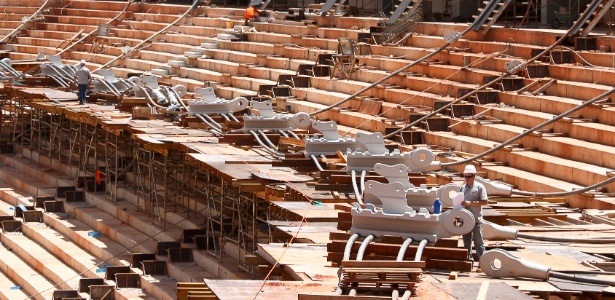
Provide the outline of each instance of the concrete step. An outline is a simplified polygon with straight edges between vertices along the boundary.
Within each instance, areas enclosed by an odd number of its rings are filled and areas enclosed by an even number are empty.
[[[82,249],[72,242],[67,241],[66,238],[44,224],[38,224],[25,224],[22,228],[23,234],[29,237],[46,248],[60,258],[65,263],[79,272],[84,276],[88,278],[104,278],[106,273],[101,271],[105,263],[112,264],[96,257]],[[164,276],[140,276],[140,287],[155,299],[166,299],[170,300],[175,298],[175,281],[168,277]],[[123,294],[124,289],[119,289],[117,293]],[[141,275],[140,270],[132,269]],[[121,253],[125,253],[124,249]]]
[[[486,172],[488,178],[492,180],[497,180],[506,182],[515,186],[521,190],[536,192],[557,192],[570,191],[580,186],[552,178],[506,166],[501,166],[484,164],[477,170]],[[615,198],[606,196],[596,196],[585,194],[577,194],[566,196],[566,202],[572,207],[578,207],[600,209],[611,209],[615,208]],[[462,172],[464,165],[454,167],[458,172]]]
[[[558,180],[573,183],[582,186],[587,186],[604,180],[608,178],[607,172],[612,171],[610,169],[576,161],[561,158],[543,153],[528,151],[520,149],[514,149],[511,151],[500,150],[490,155],[495,161],[502,162],[506,162],[510,167],[545,176]],[[428,144],[434,144],[449,147],[455,150],[470,153],[480,153],[489,149],[498,144],[497,142],[476,137],[460,135],[448,132],[425,132],[424,137]],[[610,184],[605,187],[610,191],[615,191],[615,184]]]
[[[553,65],[549,67],[549,75],[554,78],[564,80],[587,83],[588,84],[599,84],[608,86],[612,86],[612,79],[615,75],[615,71],[613,68],[612,56],[607,53],[601,53],[591,52],[591,55],[588,53],[582,56],[592,64],[604,67],[587,67],[583,61],[579,61],[580,66],[567,64],[565,65]],[[581,60],[574,56],[576,60]]]
[[[135,194],[122,188],[118,188],[118,197],[128,200],[114,204],[106,200],[101,195],[86,193],[87,203],[65,203],[65,210],[91,227],[116,241],[125,247],[137,252],[148,253],[154,253],[156,245],[148,236],[160,241],[175,241],[180,240],[183,228],[193,229],[202,227],[202,218],[189,219],[187,215],[171,211],[165,212],[161,207],[161,211],[167,219],[167,229],[163,231],[160,226],[154,225],[150,216],[141,210],[145,207],[137,208],[139,203]],[[236,267],[239,253],[239,249],[230,249],[231,257],[226,257],[223,261],[219,261],[200,251],[193,250],[193,257],[196,264],[167,264],[170,276],[180,281],[190,281],[216,277],[234,279],[248,279],[248,274],[237,272]],[[36,162],[29,162],[20,160],[18,163],[28,164],[32,166],[39,166]],[[67,170],[66,166],[56,166],[60,170]],[[143,246],[153,243],[148,249]],[[40,156],[32,155],[35,159]],[[133,226],[125,229],[118,228]],[[89,206],[93,204],[96,208]],[[43,167],[46,162],[42,162]],[[162,257],[158,259],[167,259]]]
[[[165,28],[168,24],[168,23],[143,22],[138,21],[131,20],[129,21],[125,21],[124,24],[128,25],[130,29],[137,30],[145,30],[150,31],[157,32]]]
[[[34,46],[30,45],[10,44],[11,45],[7,45],[13,52],[22,53],[26,53],[30,54],[39,53],[50,55],[55,55],[58,51],[58,49],[54,47]]]
[[[56,8],[52,9],[52,15],[73,16],[86,16],[90,17],[111,19],[116,17],[123,10],[104,10],[82,9],[77,9],[68,7],[66,8]],[[120,18],[123,19],[132,15],[132,12],[124,12]]]
[[[51,300],[55,289],[55,287],[53,283],[38,272],[16,255],[12,250],[1,244],[0,245],[0,267],[7,276],[27,294],[31,295],[30,299],[41,300]]]
[[[34,268],[38,272],[47,278],[57,286],[56,289],[63,289],[67,290],[74,289],[78,289],[79,285],[79,279],[83,277],[76,271],[66,265],[52,254],[46,250],[40,245],[30,239],[19,232],[14,233],[3,233],[0,239],[4,245]]]
[[[571,119],[565,119],[557,122],[549,126],[556,133],[564,133],[570,138],[608,146],[615,146],[615,126],[593,122]],[[486,111],[484,115],[490,116],[509,124],[526,128],[531,128],[539,124],[547,121],[553,118],[554,114],[551,114],[517,108],[505,107],[477,107],[475,112],[480,113]]]
[[[611,141],[606,141],[598,143],[584,140],[586,137],[593,138],[588,134],[588,130],[598,131],[603,134],[611,134],[611,131],[615,131],[615,127],[601,124],[593,123],[599,126],[577,128],[577,125],[583,125],[588,123],[580,122],[573,122],[567,121],[557,125],[558,128],[553,130],[553,132],[535,133],[525,137],[514,143],[522,144],[524,148],[535,148],[539,151],[548,154],[572,160],[609,168],[615,168],[615,163],[612,163],[615,153],[615,147],[609,145],[604,142],[612,142],[612,137],[607,139]],[[452,131],[458,134],[476,136],[490,140],[502,142],[524,132],[527,128],[512,124],[489,124],[487,123],[479,124],[475,122],[465,122],[452,127]],[[514,116],[505,116],[507,120],[524,120],[528,119],[532,116],[548,116],[553,117],[552,115],[529,112],[518,109],[509,109],[505,112],[516,115]],[[568,135],[572,130],[573,136],[557,136],[562,133]],[[491,111],[500,115],[497,108]],[[584,136],[578,133],[585,132]]]
[[[149,13],[134,13],[134,17],[135,21],[145,22],[145,23],[149,22],[158,23],[166,23],[168,24],[173,22],[177,20],[181,15],[166,14],[154,14],[147,12]],[[176,25],[182,25],[186,23],[187,21],[191,21],[185,18],[184,19],[179,21],[180,22]]]
[[[30,165],[31,159],[14,155],[12,156],[0,156],[0,164],[5,165],[17,170],[21,173],[35,178],[44,184],[52,186],[74,186],[76,181],[69,176],[64,175],[56,171],[53,167],[41,170],[39,166]]]
[[[32,7],[36,7],[37,9],[46,2],[43,0],[26,1],[14,0],[4,0],[2,3],[7,6],[13,6]]]
[[[97,26],[91,25],[83,25],[67,23],[68,24],[54,23],[37,23],[35,29],[38,30],[56,31],[70,33],[76,33],[83,29],[85,33],[90,32],[94,30],[97,30]]]
[[[11,13],[7,12],[6,14],[3,14],[3,16],[2,20],[5,21],[20,21],[25,17],[30,17],[33,12],[37,10],[35,8],[34,11],[31,13],[14,13],[16,12]]]
[[[8,28],[12,29],[16,28],[22,23],[21,21],[13,20],[1,20],[0,23],[0,28]]]
[[[65,203],[65,211],[72,216],[99,232],[132,251],[142,253],[156,253],[157,241],[178,241],[182,232],[179,228],[169,225],[165,231],[160,227],[152,225],[151,219],[147,213],[138,210],[134,205],[124,202],[115,205],[105,200],[103,196],[86,193],[87,203]],[[170,276],[178,281],[200,281],[204,278],[214,278],[215,276],[205,271],[195,263],[182,263],[174,264],[168,263],[167,268]],[[35,163],[29,162],[29,166],[35,166]],[[8,171],[0,170],[0,175]],[[158,256],[161,261],[167,258]]]
[[[11,186],[25,192],[27,196],[28,195],[49,196],[54,196],[56,191],[56,187],[48,184],[43,183],[37,180],[33,180],[30,176],[20,171],[7,166],[2,167],[0,170],[0,180],[1,180],[7,183]]]
[[[136,31],[131,29],[131,28],[128,24],[126,25],[117,25],[120,27],[113,28],[111,32],[112,32],[119,38],[125,38],[139,40],[141,41],[146,39],[150,37],[157,32],[153,31],[147,30],[142,30]]]
[[[93,3],[89,1],[78,0],[76,1],[70,1],[72,2],[65,1],[63,6],[67,6],[69,8],[81,10],[81,9],[86,10],[100,10],[104,11],[106,10],[117,11],[121,11],[126,7],[127,3],[123,2],[107,1],[97,1]],[[139,4],[132,4],[131,10],[135,8]]]
[[[30,299],[30,295],[27,294],[21,287],[16,284],[7,276],[2,272],[0,272],[0,300],[23,299]]]
[[[96,26],[99,24],[104,24],[112,18],[102,17],[95,17],[85,14],[80,16],[73,15],[69,16],[59,15],[46,15],[45,18],[47,21],[53,23],[68,24],[85,25]]]
[[[540,112],[557,115],[576,107],[583,103],[583,100],[588,100],[601,94],[607,90],[586,90],[588,93],[579,98],[574,99],[555,96],[541,96],[521,95],[514,93],[500,93],[499,96],[501,102],[507,105],[527,110]],[[590,105],[575,113],[575,117],[581,117],[585,119],[597,119],[599,123],[607,125],[615,126],[615,108]]]

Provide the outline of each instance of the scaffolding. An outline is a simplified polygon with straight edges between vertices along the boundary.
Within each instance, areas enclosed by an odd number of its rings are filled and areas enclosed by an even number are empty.
[[[255,275],[255,267],[245,263],[245,256],[256,254],[258,242],[268,242],[267,213],[268,203],[264,196],[265,184],[249,180],[239,180],[223,172],[220,168],[234,169],[238,165],[212,165],[189,158],[190,148],[175,142],[163,143],[153,143],[139,138],[140,131],[126,123],[107,122],[79,107],[70,109],[34,95],[8,88],[1,90],[0,95],[2,129],[0,133],[1,141],[29,150],[30,155],[36,155],[49,161],[52,166],[67,167],[76,179],[76,188],[95,193],[104,193],[107,200],[116,203],[128,196],[136,198],[137,208],[148,213],[153,223],[157,223],[165,231],[171,224],[167,217],[169,212],[194,220],[206,233],[206,253],[220,261],[236,260],[239,269]]]

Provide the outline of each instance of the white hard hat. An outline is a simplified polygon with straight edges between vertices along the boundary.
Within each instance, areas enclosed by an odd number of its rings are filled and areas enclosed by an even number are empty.
[[[82,66],[86,64],[86,61],[85,60],[81,60],[79,63],[79,65],[83,65]]]
[[[464,169],[463,174],[476,174],[477,172],[477,171],[474,165],[466,165]]]

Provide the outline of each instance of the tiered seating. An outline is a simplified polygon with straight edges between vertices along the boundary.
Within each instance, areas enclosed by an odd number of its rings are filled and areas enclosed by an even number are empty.
[[[122,221],[95,207],[77,202],[64,202],[65,208],[74,218],[64,220],[56,214],[45,214],[44,219],[50,228],[34,224],[24,224],[24,235],[2,236],[14,246],[18,243],[33,249],[43,246],[42,253],[53,253],[59,258],[54,261],[59,266],[52,269],[70,268],[59,273],[55,273],[48,268],[44,268],[42,263],[36,263],[41,269],[37,271],[57,284],[69,279],[75,281],[71,288],[77,288],[79,276],[92,277],[100,277],[98,270],[104,269],[99,263],[106,259],[105,265],[120,265],[128,266],[132,262],[131,253],[156,253],[159,239],[170,239],[172,235],[177,240],[183,237],[184,232],[176,227],[172,227],[163,232],[160,227],[152,226],[148,216],[141,217],[129,203],[124,210],[115,208],[103,199],[92,197],[91,202],[117,215]],[[182,253],[187,250],[191,259],[194,252],[196,264],[178,264],[174,262],[186,262],[174,255],[164,256],[155,256],[157,261],[169,261],[165,268],[171,277],[180,281],[201,281],[205,278],[216,278],[213,274],[205,271],[198,265],[205,264],[223,277],[238,278],[246,277],[236,276],[224,266],[218,266],[207,262],[210,258],[190,248],[181,248]],[[24,171],[22,176],[17,176],[13,183],[24,182],[21,186],[31,190],[43,188],[44,184],[26,174],[40,174],[37,178],[42,179],[55,177],[47,172],[36,172],[37,166],[20,160],[5,157],[4,162],[7,164],[0,173],[0,179],[7,179],[18,173],[17,169]],[[167,279],[159,280],[154,275],[154,280],[141,277],[139,287],[157,299],[172,299],[176,281]],[[2,191],[2,199],[12,205],[33,203],[31,197],[25,197],[14,191],[8,189]],[[29,261],[36,262],[37,258],[30,255],[24,258]],[[186,220],[179,223],[183,226],[190,226],[188,223],[197,221]],[[180,219],[169,212],[170,219]],[[74,242],[88,251],[81,250]],[[67,239],[58,232],[66,233]],[[130,225],[145,231],[138,231]],[[79,273],[71,273],[72,268]],[[66,276],[58,278],[53,276]],[[8,204],[4,204],[8,210]],[[21,240],[12,241],[17,238]],[[46,259],[41,255],[41,259]]]
[[[117,62],[116,72],[118,76],[147,71],[165,75],[164,82],[171,84],[184,84],[191,90],[209,80],[225,84],[217,87],[218,95],[226,98],[257,95],[261,86],[276,85],[281,75],[293,75],[313,65],[328,63],[319,59],[319,54],[333,54],[337,48],[337,37],[344,35],[360,41],[361,31],[350,27],[366,28],[377,23],[377,19],[346,18],[333,20],[339,28],[325,28],[271,23],[255,24],[256,32],[248,33],[244,41],[218,40],[217,35],[232,32],[226,26],[240,11],[231,9],[203,7],[139,50],[135,58]],[[365,130],[384,131],[388,128],[400,125],[493,79],[505,71],[504,63],[531,58],[556,40],[557,34],[494,27],[486,36],[470,34],[441,53],[362,95],[383,103],[376,115],[361,109],[362,99],[353,100],[338,109],[321,114],[318,118],[335,120],[350,131]],[[537,185],[523,185],[526,176],[512,172],[496,176],[525,189],[538,191],[587,185],[606,178],[609,164],[596,162],[596,156],[607,162],[612,148],[599,146],[594,143],[606,143],[612,146],[612,141],[605,141],[600,133],[612,132],[612,108],[592,106],[573,117],[598,120],[602,124],[560,121],[553,130],[555,136],[532,136],[518,142],[525,147],[534,147],[542,153],[500,152],[492,157],[496,160],[508,162],[510,170],[543,174],[547,178]],[[580,62],[579,55],[591,63],[606,68],[588,68],[567,64],[546,64],[551,58],[542,58],[527,70],[530,79],[514,81],[511,89],[499,85],[468,101],[482,104],[499,102],[518,108],[513,112],[525,115],[542,114],[532,124],[563,112],[608,89],[608,76],[613,70],[607,54],[581,52],[578,56],[570,53],[570,62]],[[290,93],[294,98],[284,99],[293,111],[313,112],[345,98],[378,79],[441,46],[444,42],[442,35],[454,31],[462,31],[466,25],[444,24],[422,24],[416,28],[419,33],[406,40],[403,47],[369,45],[369,57],[363,49],[358,56],[363,68],[352,74],[351,80],[329,80],[328,76],[308,76],[308,86],[290,86]],[[96,67],[121,54],[121,47],[135,45],[177,19],[188,6],[162,6],[142,5],[130,8],[115,25],[104,52],[93,57],[88,51],[92,39],[74,49],[70,55],[71,60],[85,59]],[[86,11],[101,10],[90,19],[100,23],[117,15],[124,8],[123,3],[75,1],[64,10],[54,9],[48,23],[39,25],[40,32],[29,31],[30,37],[18,38],[13,57],[32,56],[39,51],[52,51],[54,46],[83,28],[87,31],[95,29],[91,22],[78,18]],[[423,139],[426,143],[445,145],[455,150],[470,152],[480,152],[531,127],[519,119],[513,122],[512,111],[495,107],[484,114],[501,120],[499,124],[481,125],[466,123],[451,127],[454,134],[437,132],[448,128],[431,127]],[[547,75],[558,80],[549,87],[541,88],[547,81],[518,94],[514,92]],[[446,113],[452,116],[471,115],[484,110],[472,107],[472,103],[465,103],[461,115],[454,110]],[[202,58],[187,58],[185,52],[203,53]],[[171,68],[170,61],[184,62],[185,66]],[[527,161],[541,167],[528,167]],[[497,52],[506,56],[487,56]],[[559,171],[564,165],[568,171]],[[547,179],[556,180],[551,185]]]

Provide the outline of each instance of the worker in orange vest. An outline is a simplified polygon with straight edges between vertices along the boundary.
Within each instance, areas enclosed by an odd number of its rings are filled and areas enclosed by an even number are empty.
[[[254,17],[259,15],[260,13],[255,7],[251,5],[246,9],[244,26],[247,26],[249,20],[254,18]]]

